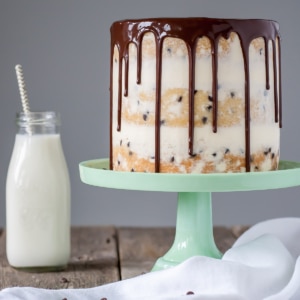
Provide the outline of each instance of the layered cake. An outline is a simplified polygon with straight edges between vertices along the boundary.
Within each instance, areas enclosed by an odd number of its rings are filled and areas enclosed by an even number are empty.
[[[266,171],[275,170],[278,166],[281,122],[280,43],[279,27],[276,21],[196,18],[159,18],[157,19],[129,20],[117,21],[111,25],[111,68],[110,91],[111,100],[110,149],[110,166],[112,170],[144,172],[185,173],[212,173]]]

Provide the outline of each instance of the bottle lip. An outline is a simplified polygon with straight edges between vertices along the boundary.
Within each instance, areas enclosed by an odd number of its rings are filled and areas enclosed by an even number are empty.
[[[18,112],[16,115],[16,122],[19,126],[34,125],[48,125],[48,126],[52,125],[59,126],[60,124],[60,117],[59,113],[52,111],[41,111],[39,112],[27,112],[29,113],[22,112]]]

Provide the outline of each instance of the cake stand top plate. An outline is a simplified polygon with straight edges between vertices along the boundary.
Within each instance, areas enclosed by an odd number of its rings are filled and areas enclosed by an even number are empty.
[[[262,190],[284,188],[300,185],[300,162],[284,161],[280,161],[278,170],[265,172],[233,173],[195,174],[178,174],[127,172],[109,170],[109,161],[107,158],[84,161],[79,164],[80,174],[82,182],[91,185],[109,188],[131,190],[155,191],[176,192],[214,192],[241,191]]]

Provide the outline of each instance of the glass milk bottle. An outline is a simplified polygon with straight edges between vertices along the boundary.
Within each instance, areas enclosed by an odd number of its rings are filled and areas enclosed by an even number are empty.
[[[18,130],[7,176],[6,189],[6,223],[7,243],[6,248],[8,260],[11,266],[29,271],[47,271],[63,269],[67,265],[70,255],[70,184],[68,171],[62,147],[59,129],[59,118],[55,112],[30,112],[17,114],[17,122]]]

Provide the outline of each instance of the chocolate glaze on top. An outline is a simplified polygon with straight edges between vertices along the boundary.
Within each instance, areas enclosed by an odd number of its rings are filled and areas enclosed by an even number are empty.
[[[112,74],[113,56],[114,46],[118,48],[119,53],[118,98],[117,130],[121,131],[122,89],[122,62],[124,62],[124,88],[123,95],[128,97],[128,77],[129,55],[129,44],[134,43],[137,49],[137,84],[141,84],[142,54],[142,42],[144,34],[148,32],[153,33],[156,43],[156,98],[155,121],[155,172],[159,172],[160,158],[160,135],[161,91],[162,47],[165,37],[170,37],[182,39],[186,43],[189,59],[189,154],[193,156],[194,132],[194,108],[195,72],[195,51],[198,38],[205,37],[209,38],[211,44],[212,66],[213,75],[212,86],[212,104],[213,122],[212,127],[213,132],[217,132],[218,96],[217,90],[218,82],[218,42],[221,37],[228,39],[231,32],[237,33],[240,40],[244,60],[245,78],[245,148],[246,170],[249,173],[251,160],[250,149],[250,86],[249,61],[249,46],[252,40],[260,37],[264,39],[265,43],[265,50],[271,40],[273,51],[275,122],[282,126],[281,100],[280,49],[280,41],[279,26],[277,22],[271,20],[253,19],[225,19],[203,18],[153,18],[149,19],[125,20],[113,23],[111,27],[111,66],[110,89],[111,112],[110,133],[110,167],[112,170],[112,111],[113,107],[112,94],[113,87]],[[266,78],[266,89],[270,89],[269,77],[269,52],[266,49],[265,56]],[[278,58],[279,66],[277,66],[277,56]]]

